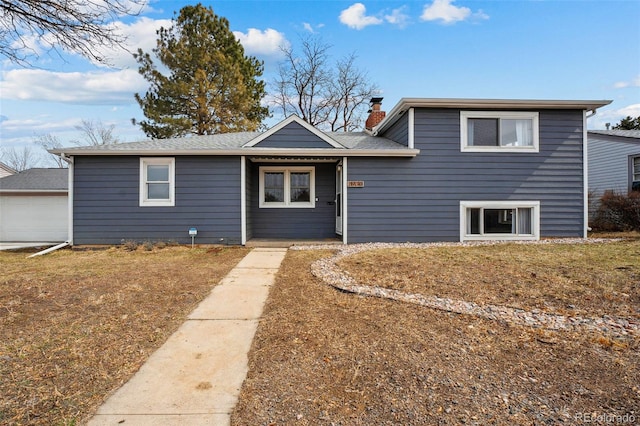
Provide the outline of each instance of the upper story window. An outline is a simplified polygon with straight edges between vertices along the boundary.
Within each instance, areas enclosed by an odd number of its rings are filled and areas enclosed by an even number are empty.
[[[636,156],[631,158],[631,168],[632,166],[631,177],[632,180],[631,185],[631,190],[636,191],[640,191],[640,156]]]
[[[460,116],[461,138],[461,150],[473,152],[539,152],[539,116],[537,112],[481,111],[461,111]]]
[[[156,158],[140,158],[140,206],[175,206],[175,158],[158,157]]]
[[[260,168],[260,207],[267,208],[311,208],[315,207],[315,167],[291,167],[265,166]]]

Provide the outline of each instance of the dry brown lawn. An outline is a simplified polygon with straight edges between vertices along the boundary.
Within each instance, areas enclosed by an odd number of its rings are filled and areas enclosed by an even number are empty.
[[[209,248],[168,247],[147,251],[142,248],[132,252],[117,248],[100,251],[79,251],[63,250],[27,260],[25,253],[0,252],[0,424],[47,425],[70,425],[83,422],[93,413],[108,394],[124,383],[185,319],[188,314],[248,251],[242,248]]]
[[[272,290],[248,360],[250,369],[232,418],[232,425],[426,425],[453,424],[508,425],[581,424],[626,419],[628,425],[640,422],[640,342],[637,337],[617,338],[608,335],[550,331],[518,326],[381,299],[363,297],[334,290],[310,274],[308,265],[331,251],[289,251]],[[503,303],[552,311],[609,312],[637,316],[640,306],[638,296],[640,241],[599,245],[543,247],[502,245],[494,247],[437,249],[432,252],[393,250],[359,254],[342,262],[350,273],[375,283],[428,294],[466,298],[483,303]]]
[[[360,283],[413,293],[464,300],[484,304],[503,305],[531,310],[536,309],[554,313],[587,316],[611,315],[640,318],[640,241],[626,241],[617,243],[560,245],[502,244],[493,246],[459,247],[441,247],[425,249],[405,249],[401,248],[367,251],[345,258],[339,265]]]

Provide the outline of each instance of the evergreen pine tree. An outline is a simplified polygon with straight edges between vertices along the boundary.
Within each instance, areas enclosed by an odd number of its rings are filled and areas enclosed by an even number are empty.
[[[259,103],[265,94],[265,83],[258,79],[263,74],[263,63],[252,56],[245,56],[243,47],[230,30],[227,19],[215,15],[211,7],[207,8],[199,4],[195,6],[184,6],[173,20],[173,26],[167,29],[161,28],[158,32],[157,46],[152,50],[163,66],[157,67],[151,55],[140,50],[134,55],[139,64],[139,72],[151,85],[144,97],[136,92],[135,97],[147,119],[138,123],[149,138],[179,137],[191,134],[203,135],[239,131],[255,131],[268,114],[268,109]]]

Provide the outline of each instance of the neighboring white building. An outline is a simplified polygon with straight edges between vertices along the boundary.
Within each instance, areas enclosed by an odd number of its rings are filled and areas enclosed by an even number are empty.
[[[63,242],[67,240],[68,236],[68,169],[40,169],[36,168],[13,174],[0,178],[0,242]]]
[[[16,173],[16,170],[13,169],[5,164],[1,162],[0,163],[0,178],[2,178]]]

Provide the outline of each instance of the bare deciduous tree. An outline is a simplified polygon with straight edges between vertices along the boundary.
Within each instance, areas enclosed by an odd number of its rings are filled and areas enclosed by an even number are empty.
[[[74,126],[76,130],[80,131],[81,135],[80,139],[71,140],[72,143],[78,146],[97,146],[118,143],[119,141],[117,137],[113,133],[116,124],[105,125],[100,121],[87,120],[83,119],[80,125]]]
[[[362,115],[366,112],[371,97],[379,92],[376,86],[369,82],[368,76],[365,72],[358,69],[355,63],[356,57],[354,53],[337,62],[336,74],[330,87],[332,106],[329,119],[329,123],[332,131],[352,131],[360,127],[362,122]]]
[[[359,127],[370,98],[378,92],[377,87],[368,81],[368,75],[356,67],[356,54],[351,54],[333,64],[330,60],[329,51],[331,47],[317,38],[306,38],[301,41],[301,51],[299,55],[291,48],[283,48],[285,58],[280,65],[278,75],[271,85],[273,92],[273,104],[285,116],[296,114],[312,125],[326,128],[332,131],[351,131]]]
[[[325,123],[328,119],[327,102],[330,95],[329,88],[331,81],[331,74],[328,62],[328,51],[331,46],[321,43],[317,38],[308,38],[302,41],[301,54],[297,55],[292,48],[283,48],[285,58],[279,67],[279,73],[273,85],[275,89],[275,104],[282,112],[284,116],[299,114],[302,119],[315,126]]]
[[[58,48],[77,53],[98,63],[105,63],[106,59],[96,47],[123,46],[124,38],[111,23],[125,15],[138,15],[148,0],[102,0],[98,1],[74,0],[0,0],[0,54],[15,63],[29,65],[31,60],[39,56],[38,48],[34,46],[34,42],[46,50],[59,53]]]
[[[0,153],[0,160],[10,167],[19,172],[35,167],[40,159],[34,153],[29,146],[25,146],[21,149],[13,147],[3,147]]]
[[[46,151],[53,149],[63,148],[62,144],[58,138],[51,134],[46,134],[38,137],[35,142],[38,146],[42,147]],[[54,154],[51,154],[47,152],[48,154],[48,162],[53,162],[57,168],[66,168],[67,166],[66,162],[59,156]]]

